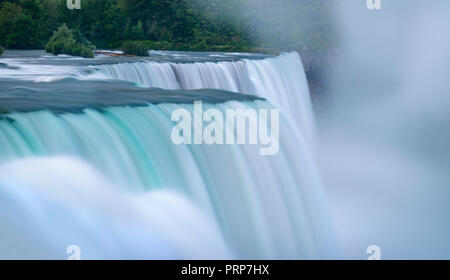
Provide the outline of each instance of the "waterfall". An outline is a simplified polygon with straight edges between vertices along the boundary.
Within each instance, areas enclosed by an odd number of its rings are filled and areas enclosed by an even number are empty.
[[[233,258],[225,243],[215,222],[186,199],[175,193],[160,190],[137,196],[118,190],[94,169],[80,160],[64,157],[48,157],[50,158],[26,159],[6,164],[0,167],[0,208],[3,213],[0,217],[2,248],[0,258],[49,259],[67,259],[66,250],[70,245],[79,246],[82,259],[148,259]]]
[[[89,258],[247,258],[251,259],[280,258],[284,259],[321,257],[329,239],[326,204],[311,145],[313,124],[307,87],[299,56],[293,53],[270,59],[180,64],[170,63],[140,62],[93,66],[112,78],[136,82],[141,86],[180,89],[210,88],[255,94],[268,100],[225,100],[216,104],[204,103],[205,109],[214,108],[224,112],[228,109],[271,108],[280,106],[280,133],[279,154],[267,157],[260,156],[259,145],[175,145],[170,138],[172,126],[171,113],[178,108],[184,108],[193,114],[193,104],[189,102],[149,103],[132,106],[122,99],[113,106],[98,108],[87,103],[79,103],[86,108],[74,112],[63,106],[56,112],[48,108],[55,101],[43,84],[37,84],[45,92],[48,106],[38,106],[39,110],[11,112],[0,117],[0,194],[2,214],[0,224],[11,229],[0,233],[0,240],[13,244],[20,243],[30,247],[21,248],[21,256],[57,258],[62,246],[76,243]],[[77,101],[83,96],[66,85],[52,82],[52,86],[61,86]],[[42,102],[43,96],[34,91],[25,98],[31,104]],[[13,91],[6,99],[17,93],[17,87],[11,87]],[[91,94],[99,97],[99,89],[93,89]],[[0,257],[8,257],[4,250],[0,250]],[[86,81],[79,81],[81,88]],[[41,239],[40,245],[33,238]]]
[[[200,62],[185,64],[187,63],[168,63],[146,62],[128,62],[116,64],[110,64],[100,65],[101,72],[112,78],[134,82],[142,86],[149,87],[157,87],[167,89],[191,89],[212,88],[244,93],[254,93],[246,65],[245,61],[234,61],[236,62],[223,61],[219,62]]]
[[[284,53],[275,58],[257,59],[247,59],[236,61],[202,62],[190,63],[166,63],[146,62],[111,64],[99,65],[101,72],[112,78],[134,82],[144,87],[157,87],[167,89],[200,89],[205,88],[225,90],[235,92],[253,94],[267,99],[274,105],[285,110],[294,116],[310,144],[313,145],[315,136],[314,125],[310,96],[304,69],[300,57],[296,52]]]

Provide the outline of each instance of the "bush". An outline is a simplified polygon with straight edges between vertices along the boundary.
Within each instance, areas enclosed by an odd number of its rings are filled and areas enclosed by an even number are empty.
[[[173,48],[172,44],[166,41],[154,42],[156,41],[144,40],[146,41],[143,41],[148,50],[170,50]]]
[[[64,24],[58,28],[55,32],[45,47],[46,51],[56,55],[60,54],[64,54],[83,57],[88,58],[93,58],[94,54],[95,46],[91,43],[84,37],[82,35],[80,31],[76,29],[70,29]]]
[[[42,34],[39,33],[40,26],[32,16],[30,10],[32,10],[33,1],[27,1],[31,6],[24,8],[19,5],[19,3],[9,3],[12,2],[23,2],[21,1],[0,1],[0,44],[11,49],[29,49],[42,48]]]
[[[121,48],[124,53],[128,55],[147,56],[149,55],[147,45],[142,41],[127,41],[122,44],[122,48]]]
[[[0,45],[0,55],[2,55],[3,51],[3,49]]]

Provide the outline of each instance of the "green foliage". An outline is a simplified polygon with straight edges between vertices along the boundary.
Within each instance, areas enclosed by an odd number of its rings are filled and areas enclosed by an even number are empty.
[[[173,44],[170,43],[166,41],[159,41],[155,42],[155,41],[146,40],[141,42],[146,46],[147,51],[148,50],[173,50],[174,48]]]
[[[122,49],[124,53],[128,55],[147,56],[149,55],[148,50],[149,50],[146,44],[142,41],[125,41],[122,45]]]
[[[90,43],[86,38],[82,36],[81,32],[77,29],[70,30],[64,23],[54,33],[45,47],[46,51],[52,53],[56,55],[60,54],[64,54],[83,57],[88,58],[93,58],[94,54],[95,46]]]
[[[143,28],[142,22],[141,21],[137,21],[139,22],[134,26],[131,29],[131,35],[133,40],[144,40],[145,38],[145,34]]]
[[[20,0],[11,2],[2,1],[0,8],[0,44],[1,44],[10,48],[22,49],[29,48],[42,48],[44,41],[48,39],[49,35],[45,28],[41,28],[41,24],[40,20],[43,15],[42,11],[38,5],[38,1],[32,0]]]
[[[2,47],[0,45],[0,55],[2,55],[3,51],[4,51]]]
[[[81,10],[71,10],[67,9],[65,0],[0,0],[0,44],[9,48],[43,48],[55,29],[65,23],[74,30],[80,30],[88,40],[101,48],[120,48],[127,41],[140,41],[149,49],[207,51],[255,51],[276,53],[280,50],[297,50],[305,57],[324,57],[333,43],[331,24],[333,6],[330,1],[304,0],[175,0],[82,0]],[[81,46],[72,46],[60,40],[53,46],[59,51],[66,49],[77,49],[77,52],[88,52]],[[141,44],[133,43],[133,49],[139,49]]]

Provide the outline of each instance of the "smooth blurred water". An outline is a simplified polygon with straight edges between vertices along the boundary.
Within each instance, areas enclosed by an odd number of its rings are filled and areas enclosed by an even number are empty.
[[[312,143],[314,127],[309,94],[299,56],[295,52],[276,57],[228,61],[182,63],[145,61],[87,65],[83,63],[44,67],[32,59],[2,61],[10,67],[0,69],[0,76],[9,83],[17,83],[0,96],[5,102],[20,93],[24,99],[16,98],[12,103],[25,102],[26,106],[6,106],[10,110],[0,118],[0,196],[3,200],[1,223],[11,230],[0,233],[1,257],[59,258],[69,244],[79,245],[87,258],[219,258],[280,259],[328,257],[334,251],[328,217],[327,203],[317,166]],[[193,111],[192,98],[204,99],[204,110],[215,108],[223,112],[227,109],[280,108],[280,152],[275,156],[261,157],[259,145],[174,145],[170,138],[172,126],[171,113],[178,107]],[[253,94],[267,99],[259,100],[223,90]],[[62,104],[65,96],[75,104]],[[145,89],[141,87],[162,87],[166,90]],[[135,82],[137,86],[121,82],[116,79]],[[115,94],[107,97],[108,88]],[[188,93],[187,89],[203,89]],[[122,91],[127,97],[117,96]],[[33,93],[43,98],[40,102]]]
[[[179,63],[162,63],[148,62],[107,64],[99,66],[100,72],[115,79],[130,81],[146,87],[160,87],[166,89],[196,89],[209,88],[251,94],[265,98],[273,105],[284,110],[295,118],[311,145],[314,143],[314,123],[310,96],[307,81],[301,60],[298,54],[294,53],[284,53],[275,58],[257,59],[245,59],[236,61],[198,62],[189,64]]]
[[[2,212],[0,223],[2,229],[0,245],[1,250],[0,259],[67,259],[66,249],[71,245],[79,246],[82,259],[219,259],[235,257],[226,244],[214,219],[180,194],[166,190],[155,191],[136,195],[120,189],[99,173],[94,168],[79,159],[68,157],[46,157],[20,160],[1,165],[0,170],[0,208]]]

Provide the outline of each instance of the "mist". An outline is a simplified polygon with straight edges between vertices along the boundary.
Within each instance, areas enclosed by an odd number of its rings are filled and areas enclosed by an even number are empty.
[[[65,257],[67,244],[80,244],[88,258],[204,258],[293,259],[303,258],[364,259],[373,257],[367,249],[379,247],[381,259],[450,259],[450,35],[450,2],[446,0],[381,0],[381,9],[368,9],[366,0],[287,0],[85,1],[80,11],[73,11],[51,0],[4,2],[0,10],[0,79],[0,198],[5,197],[0,223],[9,230],[0,235],[5,249],[0,258],[11,258],[17,252],[23,258]],[[186,108],[198,97],[208,108],[217,110],[280,109],[280,128],[273,129],[276,155],[264,158],[256,145],[175,145],[170,136],[174,125],[170,117],[176,108]],[[113,50],[97,50],[94,44]],[[44,48],[48,50],[14,50]]]
[[[335,3],[338,10],[337,41],[330,78],[317,112],[320,140],[320,151],[319,156],[322,174],[329,195],[334,221],[340,242],[341,257],[352,258],[367,258],[366,248],[373,244],[381,248],[382,258],[394,259],[399,258],[450,258],[450,222],[448,218],[450,207],[450,115],[448,111],[450,103],[450,85],[448,79],[450,75],[450,39],[448,35],[450,5],[449,1],[382,1],[381,10],[368,10],[365,1],[352,0]]]
[[[263,1],[256,5],[251,1],[241,1],[239,12],[232,15],[233,21],[245,24],[255,40],[273,43],[283,51],[293,50],[299,52],[304,63],[314,104],[318,134],[318,159],[329,200],[338,242],[337,246],[338,258],[367,259],[366,249],[371,245],[379,245],[383,259],[450,258],[450,222],[448,218],[450,207],[450,85],[450,39],[448,32],[450,25],[450,5],[449,1],[399,0],[395,1],[381,0],[381,10],[369,10],[365,0],[337,1],[284,1]],[[224,8],[223,13],[230,15],[230,11]]]

